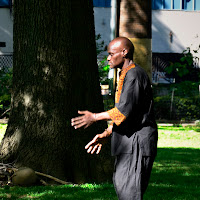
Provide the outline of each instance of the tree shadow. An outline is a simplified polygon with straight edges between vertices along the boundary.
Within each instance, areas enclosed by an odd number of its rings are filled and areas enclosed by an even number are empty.
[[[117,197],[115,193],[113,185],[112,184],[94,185],[96,184],[90,185],[90,183],[87,187],[87,185],[80,186],[82,185],[76,186],[71,185],[55,186],[50,186],[42,187],[44,186],[38,187],[30,187],[22,188],[18,187],[10,188],[5,188],[3,192],[5,193],[7,197],[3,197],[0,199],[32,199],[32,198],[44,200],[60,200],[64,199],[75,200],[81,199],[80,200],[84,199],[91,200],[98,199],[113,200],[117,200]]]

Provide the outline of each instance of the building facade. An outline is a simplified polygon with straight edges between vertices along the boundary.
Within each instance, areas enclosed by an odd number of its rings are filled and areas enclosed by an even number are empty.
[[[154,82],[168,83],[172,81],[166,79],[163,70],[169,63],[171,61],[175,61],[180,58],[181,53],[189,47],[194,54],[198,58],[194,60],[195,65],[199,67],[200,49],[199,50],[200,40],[200,27],[198,23],[200,19],[200,0],[152,0],[152,61],[153,73],[152,77]],[[120,1],[116,0],[93,0],[94,4],[95,24],[96,34],[101,34],[103,39],[104,39],[107,45],[112,38],[110,37],[111,29],[111,25],[109,28],[109,20],[111,22],[113,18],[117,19],[115,16],[113,17],[111,12],[112,10],[113,1],[118,2]],[[133,0],[126,0],[130,6]],[[121,5],[116,3],[114,4],[119,6]],[[192,50],[197,50],[197,53],[196,53]],[[124,18],[121,15],[120,18]],[[103,14],[108,13],[110,14]]]
[[[8,67],[12,67],[13,48],[13,22],[12,9],[12,5],[10,0],[0,0],[0,69],[3,67],[10,68]]]
[[[168,60],[173,59],[189,47],[192,50],[198,50],[198,53],[194,55],[200,58],[200,52],[199,48],[200,42],[200,26],[197,24],[200,20],[200,0],[152,0],[152,53],[153,57],[152,61],[154,70],[155,69],[157,74],[153,74],[156,76],[155,81],[163,81],[157,77],[161,75],[157,72],[167,65]],[[120,4],[118,0],[93,0],[94,10],[95,30],[96,34],[100,34],[102,39],[105,43],[105,48],[116,35],[120,26],[117,21],[119,18],[117,11]],[[0,0],[0,56],[9,56],[13,54],[13,27],[12,4],[12,0]],[[199,66],[199,60],[196,58],[196,65]],[[127,2],[131,4],[132,0],[127,0]]]

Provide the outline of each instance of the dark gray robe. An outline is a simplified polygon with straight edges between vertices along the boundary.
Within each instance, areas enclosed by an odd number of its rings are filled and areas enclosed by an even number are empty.
[[[111,143],[111,151],[112,155],[116,156],[115,168],[113,176],[113,180],[116,192],[120,200],[141,200],[148,185],[153,163],[157,152],[157,140],[158,138],[157,127],[154,116],[153,109],[153,99],[151,85],[149,78],[145,71],[140,66],[133,64],[121,72],[117,90],[116,93],[116,100],[115,107],[108,112],[113,122],[113,129]]]

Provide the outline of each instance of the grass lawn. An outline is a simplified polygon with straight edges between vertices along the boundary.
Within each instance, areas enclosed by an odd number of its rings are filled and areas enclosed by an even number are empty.
[[[146,193],[145,192],[144,200],[196,200],[200,199],[200,186],[199,182],[200,178],[200,133],[197,129],[185,127],[159,127],[159,131],[158,154],[155,161],[149,186]],[[92,200],[117,200],[113,186],[110,182],[103,184],[87,184],[76,186],[71,185],[53,186],[19,187],[8,187],[0,188],[0,199],[38,199],[51,200],[58,199],[60,200],[64,199],[75,200],[79,199]],[[6,125],[0,125],[0,139],[5,131]]]
[[[196,131],[190,127],[159,127],[159,131],[158,154],[155,161],[153,169],[151,178],[151,182],[149,186],[145,195],[144,199],[149,200],[196,200],[200,199],[200,186],[199,182],[200,178],[200,132]]]

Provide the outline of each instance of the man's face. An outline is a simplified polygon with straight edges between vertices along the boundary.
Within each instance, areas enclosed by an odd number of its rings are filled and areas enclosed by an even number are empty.
[[[107,58],[108,64],[110,67],[111,68],[122,68],[122,67],[124,63],[123,49],[121,47],[121,42],[115,42],[113,43],[111,42],[108,47],[108,54],[109,54]]]

